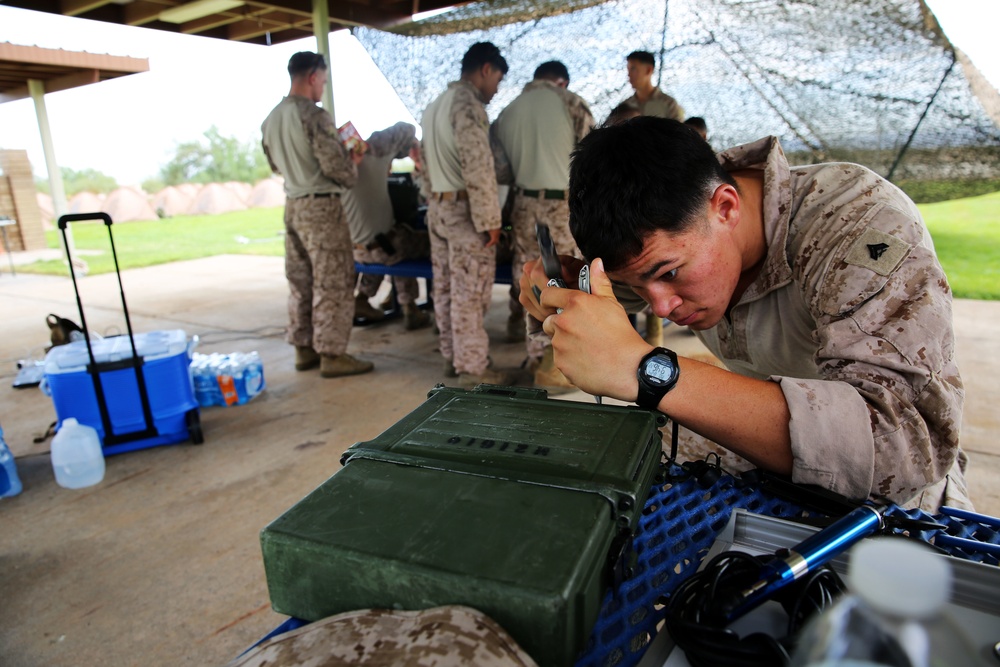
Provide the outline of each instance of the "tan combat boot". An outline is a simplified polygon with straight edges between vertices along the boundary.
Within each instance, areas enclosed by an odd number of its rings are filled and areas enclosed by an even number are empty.
[[[547,346],[542,359],[534,372],[534,387],[546,390],[549,394],[556,395],[568,393],[577,389],[554,364],[554,354],[552,346]]]
[[[304,371],[312,369],[320,365],[320,355],[310,346],[295,346],[295,369],[298,371]]]
[[[461,388],[468,389],[472,389],[480,384],[509,385],[509,378],[508,373],[488,368],[481,374],[462,373],[458,375],[458,383]]]
[[[384,312],[373,307],[366,296],[362,294],[358,294],[355,298],[354,314],[354,318],[370,322],[375,322],[383,320],[385,316]]]
[[[446,359],[444,366],[444,375],[450,378],[454,378],[460,376],[452,360]],[[487,358],[487,369],[493,369],[493,360],[489,355]]]
[[[347,353],[335,356],[321,355],[320,375],[325,378],[330,378],[362,374],[372,371],[374,367],[373,363],[355,358]]]
[[[404,317],[404,328],[407,330],[414,330],[426,327],[430,324],[431,320],[430,316],[427,312],[423,311],[414,303],[408,303],[401,306]]]

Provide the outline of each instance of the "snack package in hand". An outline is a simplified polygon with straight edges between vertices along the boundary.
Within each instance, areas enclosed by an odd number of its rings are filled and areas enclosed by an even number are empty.
[[[368,151],[368,145],[355,127],[352,122],[348,121],[337,130],[342,143],[352,155],[362,156]]]

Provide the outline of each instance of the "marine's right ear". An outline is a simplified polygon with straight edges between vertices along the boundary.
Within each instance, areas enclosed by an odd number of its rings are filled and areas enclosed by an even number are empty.
[[[740,214],[743,202],[736,188],[728,183],[723,183],[716,188],[709,202],[709,222],[719,222],[733,229],[740,220]]]

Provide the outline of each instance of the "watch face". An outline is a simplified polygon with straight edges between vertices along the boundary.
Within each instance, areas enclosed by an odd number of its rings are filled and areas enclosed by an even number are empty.
[[[651,384],[663,385],[669,382],[674,373],[674,367],[670,360],[664,357],[655,357],[648,360],[644,368],[644,374]]]

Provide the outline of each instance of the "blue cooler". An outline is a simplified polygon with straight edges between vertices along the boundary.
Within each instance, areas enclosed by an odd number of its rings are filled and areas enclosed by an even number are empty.
[[[90,365],[86,341],[81,340],[52,348],[47,355],[44,366],[45,385],[53,400],[60,428],[64,419],[71,417],[97,430],[102,442],[105,455],[114,454],[190,440],[196,444],[203,442],[198,404],[195,399],[189,371],[190,355],[186,333],[182,330],[164,330],[134,335],[135,345],[148,399],[148,414],[132,355],[132,345],[127,335],[91,341],[107,415],[102,415],[102,404]]]

